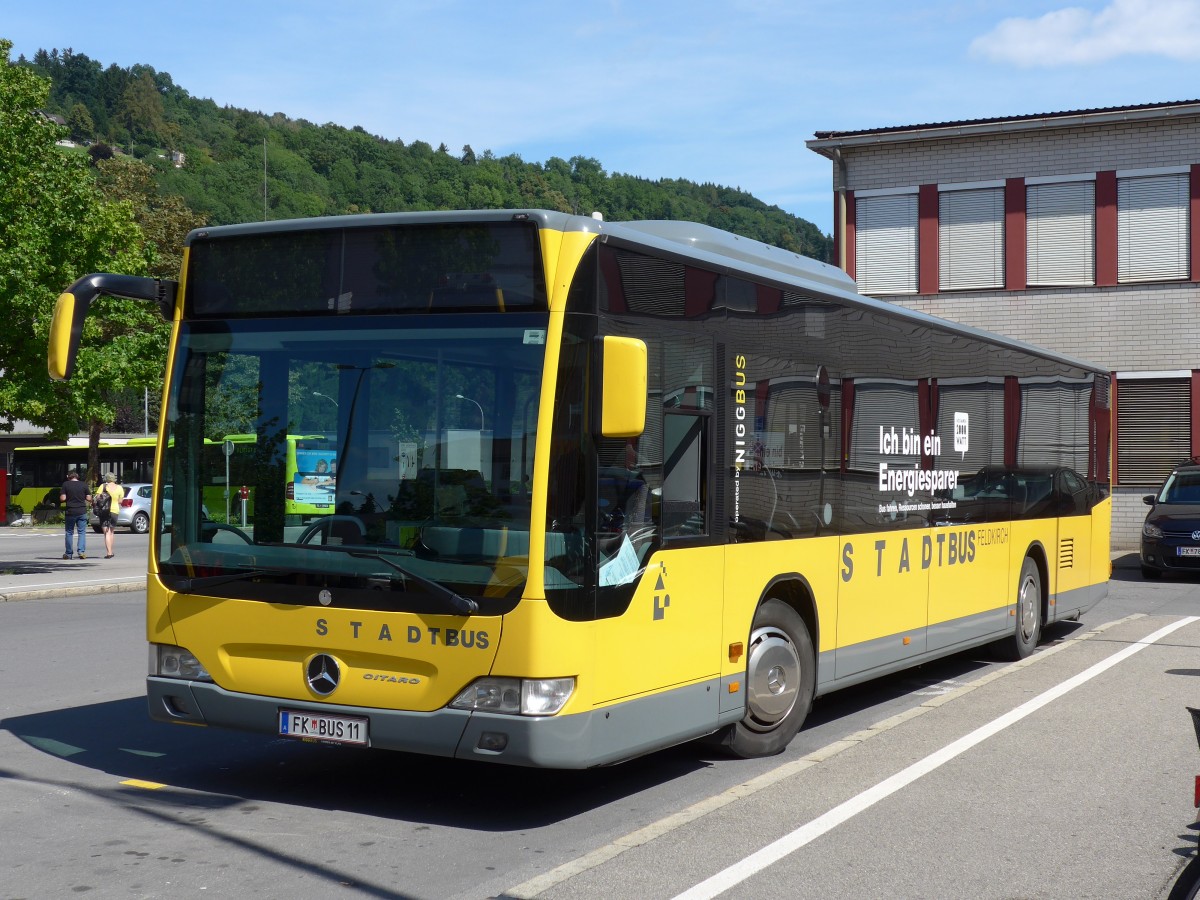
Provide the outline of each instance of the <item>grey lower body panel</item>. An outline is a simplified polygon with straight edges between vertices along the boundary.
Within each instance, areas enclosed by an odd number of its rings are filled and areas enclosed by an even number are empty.
[[[929,651],[940,654],[948,654],[1013,634],[1016,626],[1016,620],[1009,613],[1008,606],[995,609],[932,625],[928,629],[927,644]]]
[[[427,712],[366,709],[230,692],[214,684],[152,677],[146,680],[150,717],[159,721],[225,727],[278,736],[280,710],[369,718],[370,745],[374,747],[437,756],[484,760],[514,765],[560,768],[585,768],[614,763],[711,733],[721,724],[741,719],[741,712],[718,715],[720,679],[680,687],[581,714],[547,717],[526,717],[443,709]]]
[[[914,641],[907,646],[902,645],[903,634],[892,635],[820,654],[817,691],[819,695],[1005,638],[1014,632],[1015,623],[1006,606],[992,610],[932,625],[926,629],[923,647]],[[1075,617],[1091,608],[1108,595],[1108,582],[1057,593],[1046,617],[1049,622]]]
[[[1107,597],[1109,589],[1108,581],[1099,584],[1086,586],[1082,588],[1061,592],[1056,596],[1054,605],[1048,620],[1053,621],[1074,617],[1087,611]]]

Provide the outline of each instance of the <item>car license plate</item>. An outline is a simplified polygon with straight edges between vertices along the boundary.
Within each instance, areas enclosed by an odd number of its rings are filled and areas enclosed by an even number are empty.
[[[1186,547],[1182,546],[1177,548],[1177,556],[1200,557],[1200,546],[1188,546]]]
[[[330,715],[284,710],[279,711],[279,733],[283,736],[326,742],[365,746],[369,745],[368,719],[364,718]]]

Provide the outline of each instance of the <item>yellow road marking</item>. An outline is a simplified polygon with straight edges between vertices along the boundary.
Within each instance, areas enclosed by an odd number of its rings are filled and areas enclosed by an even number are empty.
[[[166,787],[166,784],[136,779],[131,779],[120,782],[122,785],[141,788],[149,790],[156,790]]]

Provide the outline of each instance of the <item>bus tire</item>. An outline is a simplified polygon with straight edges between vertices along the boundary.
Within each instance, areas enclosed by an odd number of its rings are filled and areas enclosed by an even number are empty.
[[[993,650],[1000,659],[1014,661],[1026,658],[1034,651],[1040,639],[1042,626],[1042,587],[1040,570],[1033,558],[1027,556],[1023,562],[1016,592],[1016,621],[1013,635],[993,643]]]
[[[813,645],[807,626],[792,607],[778,599],[770,598],[760,605],[754,617],[748,646],[745,682],[746,696],[746,713],[742,720],[718,733],[718,743],[731,754],[743,758],[763,757],[777,754],[786,748],[807,717],[814,697],[816,669]]]
[[[1167,900],[1195,900],[1200,894],[1200,856],[1192,858],[1180,872],[1175,881]]]

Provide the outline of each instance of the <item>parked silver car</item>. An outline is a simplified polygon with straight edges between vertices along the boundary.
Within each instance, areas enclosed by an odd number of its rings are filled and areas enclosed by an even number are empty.
[[[122,486],[125,492],[123,499],[119,502],[119,510],[116,520],[116,526],[129,528],[133,533],[143,534],[149,531],[152,503],[153,485],[145,483],[130,483]],[[172,504],[169,485],[164,500],[164,526],[170,525]],[[89,522],[94,532],[101,533],[101,527],[94,513],[89,513]]]

